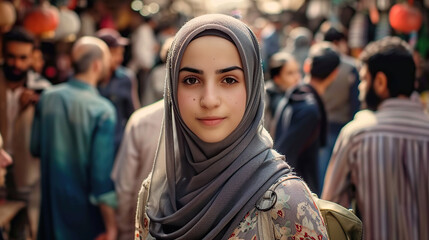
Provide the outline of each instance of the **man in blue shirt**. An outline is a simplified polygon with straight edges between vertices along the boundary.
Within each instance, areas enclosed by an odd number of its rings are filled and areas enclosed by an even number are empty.
[[[99,95],[96,89],[97,84],[107,77],[110,55],[108,48],[104,42],[94,37],[83,37],[74,44],[71,55],[75,74],[68,82],[60,84],[43,93],[37,107],[33,124],[31,147],[32,154],[41,158],[42,183],[42,199],[38,238],[46,240],[53,239],[85,239],[92,240],[103,235],[110,240],[116,239],[117,232],[114,211],[116,204],[116,196],[110,176],[114,159],[114,133],[116,121],[115,111],[110,102]]]
[[[110,76],[107,82],[102,82],[98,85],[98,89],[101,95],[106,98],[109,99],[116,109],[117,123],[115,131],[115,153],[117,150],[122,140],[126,124],[132,113],[140,106],[137,93],[137,81],[134,73],[127,68],[121,65],[123,61],[124,47],[129,43],[128,39],[121,36],[116,30],[107,28],[99,30],[95,35],[102,40],[108,45],[111,56],[111,62],[109,70]]]

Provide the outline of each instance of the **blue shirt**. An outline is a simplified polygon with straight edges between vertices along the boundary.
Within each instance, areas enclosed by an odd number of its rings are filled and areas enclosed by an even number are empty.
[[[114,108],[108,101],[100,96],[95,88],[77,79],[71,79],[70,81],[53,87],[43,93],[37,106],[32,130],[31,147],[32,154],[41,158],[42,185],[42,195],[38,239],[92,239],[104,231],[104,225],[98,204],[102,203],[115,207],[116,199],[113,183],[110,178],[114,157],[114,133],[116,121]]]
[[[112,76],[110,80],[106,85],[102,86],[98,86],[98,90],[102,96],[110,100],[110,102],[114,105],[116,112],[117,122],[115,132],[115,153],[119,146],[122,140],[126,124],[129,118],[135,109],[133,104],[132,95],[132,78],[126,68],[120,66],[114,71]]]

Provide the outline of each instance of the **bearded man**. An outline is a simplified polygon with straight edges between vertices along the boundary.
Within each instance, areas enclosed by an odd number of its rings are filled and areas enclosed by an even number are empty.
[[[35,37],[22,28],[14,28],[3,36],[3,46],[4,60],[0,70],[0,132],[4,139],[4,148],[8,154],[12,156],[13,160],[13,164],[8,168],[8,173],[6,178],[7,194],[9,200],[19,200],[27,202],[30,207],[30,226],[34,233],[38,222],[32,220],[38,218],[38,201],[32,195],[37,194],[38,190],[40,175],[40,162],[32,158],[29,149],[30,135],[34,112],[34,107],[39,98],[39,93],[44,89],[50,86],[50,82],[43,78],[31,69],[33,62],[33,55],[35,48]],[[11,224],[10,239],[26,239],[26,231],[24,230],[26,221],[25,210],[17,215],[13,220]]]
[[[361,77],[361,83],[359,87],[364,105],[368,108],[357,113],[353,120],[342,129],[336,143],[326,174],[322,198],[336,202],[346,207],[350,207],[352,200],[356,202],[358,213],[364,225],[366,239],[392,240],[407,239],[428,239],[429,233],[428,224],[429,220],[427,203],[429,199],[428,177],[429,145],[429,116],[425,113],[421,103],[413,99],[412,95],[415,84],[415,66],[410,46],[402,40],[396,37],[387,37],[368,45],[360,56],[363,63],[360,73]]]

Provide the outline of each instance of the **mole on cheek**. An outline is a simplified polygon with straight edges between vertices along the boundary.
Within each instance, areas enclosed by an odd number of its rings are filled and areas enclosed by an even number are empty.
[[[193,98],[193,102],[194,101],[197,99]]]

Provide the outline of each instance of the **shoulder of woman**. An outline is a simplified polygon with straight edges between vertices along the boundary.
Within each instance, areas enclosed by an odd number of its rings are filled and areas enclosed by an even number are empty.
[[[301,178],[294,176],[283,176],[278,179],[276,183],[272,186],[277,196],[277,201],[276,205],[280,205],[281,206],[288,202],[287,206],[288,205],[293,204],[295,205],[302,202],[314,202],[310,191],[303,180]]]
[[[312,197],[311,193],[303,180],[296,177],[282,177],[277,181],[277,185],[274,190],[277,196],[277,200],[276,203],[269,213],[273,221],[276,236],[294,237],[297,239],[307,236],[314,237],[314,239],[328,239],[325,224],[321,215]]]

